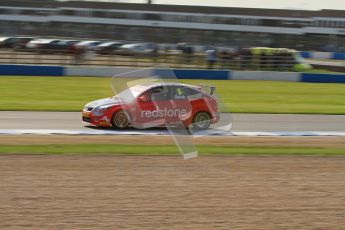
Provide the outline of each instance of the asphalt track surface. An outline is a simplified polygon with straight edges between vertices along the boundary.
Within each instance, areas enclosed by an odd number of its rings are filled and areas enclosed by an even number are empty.
[[[306,115],[284,114],[232,114],[233,126],[232,131],[247,131],[251,132],[280,131],[345,131],[345,115]],[[0,111],[0,129],[55,129],[78,130],[90,130],[90,127],[85,127],[81,120],[81,113],[77,112],[34,112],[12,111]]]

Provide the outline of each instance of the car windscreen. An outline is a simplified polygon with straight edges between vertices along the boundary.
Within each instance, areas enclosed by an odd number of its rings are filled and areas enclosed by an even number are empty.
[[[140,85],[136,85],[124,90],[116,95],[115,96],[115,97],[120,98],[125,101],[130,101],[136,98],[141,94],[146,91],[146,90],[150,88],[148,86]]]

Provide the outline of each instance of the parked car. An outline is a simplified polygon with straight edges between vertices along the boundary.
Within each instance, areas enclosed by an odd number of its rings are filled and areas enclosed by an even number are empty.
[[[17,37],[12,41],[14,42],[10,45],[12,49],[13,48],[20,49],[26,48],[26,45],[31,41],[35,39],[34,37]]]
[[[26,44],[34,39],[34,37],[29,37],[22,36],[18,37],[0,37],[0,48],[25,48]]]
[[[0,37],[0,48],[10,48],[9,45],[10,44],[12,43],[11,40],[12,42],[15,37]]]
[[[132,43],[128,44],[125,44],[120,47],[120,49],[123,54],[134,55],[147,54],[151,54],[158,50],[158,46],[156,44],[152,43]]]
[[[95,50],[97,46],[105,42],[103,41],[94,41],[88,40],[86,41],[81,41],[75,44],[74,45],[79,48],[81,47],[87,50]]]
[[[58,52],[62,52],[70,50],[72,47],[74,45],[80,41],[77,40],[59,40],[46,44],[44,48],[53,51]]]
[[[110,54],[117,50],[123,45],[126,44],[123,42],[106,42],[98,45],[95,49],[99,54]]]
[[[34,50],[42,50],[49,46],[50,45],[54,44],[60,41],[61,40],[53,39],[34,39],[26,44],[26,48]]]

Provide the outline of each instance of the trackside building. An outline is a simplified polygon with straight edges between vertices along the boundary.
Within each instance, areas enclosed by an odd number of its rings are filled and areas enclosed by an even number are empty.
[[[69,1],[65,2],[40,0],[5,0],[0,2],[0,32],[1,36],[12,35],[55,36],[124,40],[138,40],[154,42],[172,43],[185,42],[193,43],[214,44],[239,47],[250,46],[259,46],[282,47],[304,50],[314,50],[335,52],[345,50],[345,11],[335,10],[322,10],[318,11],[238,8],[191,6],[134,4],[80,1]]]

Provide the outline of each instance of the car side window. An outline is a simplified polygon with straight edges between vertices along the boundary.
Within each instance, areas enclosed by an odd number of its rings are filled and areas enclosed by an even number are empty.
[[[169,93],[167,89],[163,87],[157,87],[152,89],[151,90],[151,100],[154,101],[160,101],[167,100],[171,99],[169,97]]]
[[[190,88],[187,88],[186,86],[185,90],[185,94],[188,99],[195,99],[202,98],[202,93],[194,89]]]
[[[190,96],[200,94],[200,92],[191,88],[185,88],[186,96]]]
[[[185,88],[186,87],[180,86],[175,86],[173,87],[172,88],[172,99],[176,100],[181,99],[186,99]]]

